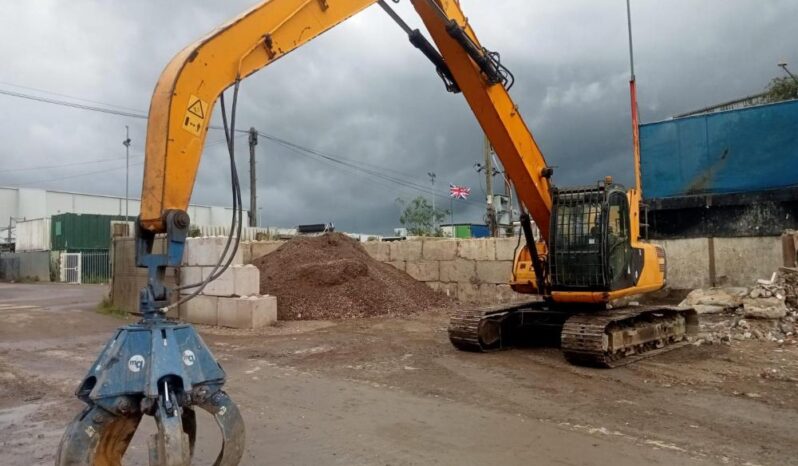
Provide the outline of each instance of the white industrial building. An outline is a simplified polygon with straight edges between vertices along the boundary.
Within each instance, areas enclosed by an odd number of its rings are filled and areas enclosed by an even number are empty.
[[[127,201],[122,197],[16,187],[0,187],[0,243],[14,242],[18,239],[24,242],[45,242],[41,235],[46,235],[49,243],[49,228],[44,225],[51,216],[64,213],[91,214],[122,216],[126,215],[126,203],[131,220],[135,219],[139,212],[140,203],[138,199],[131,199]],[[193,224],[206,227],[229,227],[233,212],[232,208],[213,206],[189,205],[188,212]],[[37,230],[25,233],[25,238],[18,238],[16,225],[39,219],[44,220],[38,228],[32,224],[28,227]]]

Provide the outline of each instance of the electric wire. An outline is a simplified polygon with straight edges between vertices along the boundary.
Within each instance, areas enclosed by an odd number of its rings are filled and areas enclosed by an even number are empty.
[[[28,186],[36,184],[44,184],[57,181],[82,177],[86,176],[102,174],[124,169],[125,166],[118,167],[89,172],[85,172],[73,175],[61,176],[54,178],[47,179],[41,180],[35,180],[16,184],[16,186]],[[142,161],[140,162],[131,163],[129,167],[141,166],[145,163]]]
[[[115,158],[107,158],[90,160],[77,162],[73,162],[62,164],[42,166],[32,167],[28,167],[5,169],[0,170],[0,173],[14,172],[36,170],[46,170],[56,168],[62,168],[66,167],[99,163],[115,162],[116,161],[125,160],[127,157],[117,157]],[[145,156],[142,154],[132,154],[130,158],[136,157],[136,158]]]
[[[426,194],[444,197],[449,195],[444,192],[434,192],[425,186],[402,178],[411,176],[393,169],[363,162],[356,162],[339,157],[335,157],[300,145],[275,136],[258,132],[259,136],[283,146],[315,156],[340,165],[348,166],[352,169],[370,175],[385,179],[391,183],[406,187]],[[89,105],[79,104],[66,101],[0,89],[0,94],[46,103],[79,109],[142,119],[148,119],[147,115],[116,110]],[[232,133],[238,133],[236,137],[249,133],[250,131],[232,128]],[[225,128],[211,125],[210,129],[226,130]],[[475,205],[480,204],[473,201],[465,200],[464,202]],[[225,139],[205,145],[214,145],[225,141]],[[389,176],[384,172],[395,172],[396,176]],[[109,106],[111,104],[102,104]]]

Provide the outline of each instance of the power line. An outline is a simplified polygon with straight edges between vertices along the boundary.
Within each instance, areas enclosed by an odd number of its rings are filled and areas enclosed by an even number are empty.
[[[0,85],[9,86],[22,89],[63,97],[74,100],[86,102],[101,105],[107,107],[111,107],[144,114],[146,112],[142,110],[129,107],[106,103],[87,99],[66,94],[59,93],[42,89],[5,82],[0,81]]]
[[[124,160],[126,157],[119,157],[117,158],[107,158],[76,162],[54,165],[32,167],[16,168],[6,169],[0,170],[1,173],[24,171],[37,170],[45,170],[49,169],[90,164],[95,163],[105,163],[115,161]],[[145,154],[134,154],[133,157],[143,157]]]
[[[316,157],[341,166],[382,179],[389,182],[435,196],[444,196],[448,194],[430,190],[427,186],[403,178],[411,176],[392,169],[365,162],[348,160],[344,158],[332,156],[300,145],[275,136],[259,132],[259,135],[267,139],[291,150]],[[147,114],[117,110],[90,105],[81,104],[18,92],[0,89],[0,94],[30,100],[84,110],[133,118],[144,119],[148,118]],[[249,130],[238,129],[234,131],[240,135],[249,134]],[[206,144],[206,146],[218,144],[225,141],[221,140]],[[210,129],[222,130],[224,128],[217,126],[209,126]],[[384,172],[395,172],[396,176],[388,175]],[[465,203],[478,204],[474,202],[466,200]],[[111,107],[114,105],[101,103],[105,106]],[[98,102],[81,99],[85,101],[97,103]],[[49,92],[36,89],[40,92]],[[86,173],[93,174],[102,172]],[[11,85],[17,87],[21,86]]]
[[[0,94],[2,94],[14,97],[46,103],[74,108],[128,117],[142,119],[147,119],[146,115],[126,111],[116,110],[100,107],[82,104],[55,99],[16,92],[3,89],[0,89]]]
[[[123,169],[126,167],[124,166],[90,172],[86,172],[73,175],[65,176],[61,176],[57,178],[46,179],[42,180],[36,180],[17,184],[17,186],[26,186],[34,184],[43,184],[55,181],[58,181],[66,179],[70,179],[87,176],[101,174]],[[144,161],[131,164],[131,166],[140,166],[144,164]]]
[[[434,190],[429,187],[388,175],[375,170],[371,170],[360,166],[355,163],[349,163],[342,159],[325,154],[276,138],[265,137],[292,151],[301,155],[311,157],[315,160],[325,162],[329,165],[354,173],[366,174],[374,178],[366,178],[375,181],[378,179],[419,192],[430,195],[446,197],[448,194]],[[464,203],[481,206],[481,203],[464,199]]]
[[[133,112],[118,110],[90,105],[82,104],[56,99],[2,89],[0,89],[0,94],[30,100],[56,105],[78,109],[98,112],[120,116],[148,120],[148,115],[144,113]],[[223,130],[222,126],[216,126],[212,125],[208,128],[216,130]],[[237,129],[236,133],[248,133],[248,131]],[[114,105],[102,103],[107,107],[114,107]]]

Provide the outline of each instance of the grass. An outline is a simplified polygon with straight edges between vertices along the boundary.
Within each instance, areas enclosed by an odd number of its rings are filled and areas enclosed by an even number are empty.
[[[109,297],[104,297],[102,301],[97,305],[96,310],[99,314],[108,315],[122,319],[126,319],[128,316],[127,312],[115,306],[111,301]]]

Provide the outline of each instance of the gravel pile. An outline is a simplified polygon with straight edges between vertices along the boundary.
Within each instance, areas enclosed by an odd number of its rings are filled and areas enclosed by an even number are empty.
[[[278,297],[278,320],[321,320],[354,318],[376,316],[398,316],[421,312],[448,305],[448,298],[390,265],[374,260],[365,250],[359,242],[339,233],[330,233],[319,236],[294,238],[270,254],[257,259],[253,263],[260,271],[261,281],[260,292]]]

